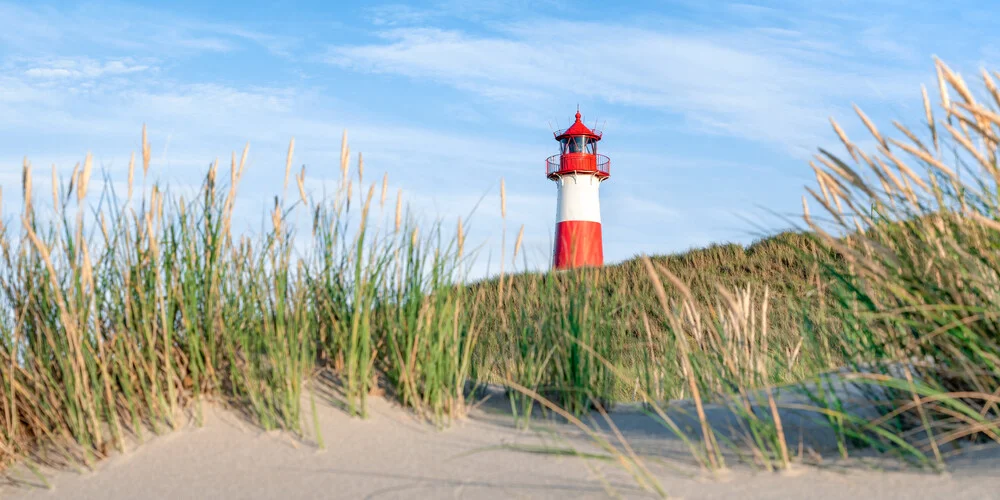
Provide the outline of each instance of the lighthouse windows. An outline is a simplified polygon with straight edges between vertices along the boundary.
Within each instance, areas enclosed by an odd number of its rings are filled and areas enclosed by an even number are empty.
[[[596,142],[594,139],[583,136],[576,136],[574,137],[564,138],[560,140],[560,150],[561,154],[574,153],[579,153],[596,154]]]

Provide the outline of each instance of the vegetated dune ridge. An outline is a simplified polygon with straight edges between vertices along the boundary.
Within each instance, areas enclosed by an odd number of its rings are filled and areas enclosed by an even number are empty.
[[[497,392],[471,412],[468,418],[442,431],[415,419],[412,413],[384,399],[372,399],[370,419],[354,419],[326,399],[318,402],[320,429],[326,448],[320,450],[311,436],[298,439],[286,432],[263,432],[235,412],[210,403],[202,404],[203,423],[198,425],[190,414],[183,429],[156,437],[100,463],[93,472],[46,471],[51,486],[47,488],[23,466],[9,476],[25,482],[0,486],[2,498],[511,498],[648,498],[653,496],[575,427],[536,417],[530,430],[517,430],[502,393]],[[988,498],[1000,491],[1000,477],[995,474],[1000,446],[968,451],[949,461],[949,473],[940,474],[901,467],[898,461],[860,458],[815,461],[814,456],[836,457],[828,427],[788,414],[787,439],[802,457],[792,470],[777,474],[754,470],[730,456],[732,467],[715,478],[698,471],[681,443],[636,406],[626,406],[610,414],[615,425],[645,461],[671,498],[945,498]],[[717,429],[728,425],[724,409],[709,406],[708,411]],[[674,403],[678,415],[688,402]]]

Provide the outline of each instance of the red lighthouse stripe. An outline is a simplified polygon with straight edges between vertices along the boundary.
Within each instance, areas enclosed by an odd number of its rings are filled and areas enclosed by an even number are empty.
[[[600,222],[574,220],[570,221],[557,222],[556,233],[554,263],[555,269],[562,269],[586,266],[599,267],[603,265],[602,231]]]

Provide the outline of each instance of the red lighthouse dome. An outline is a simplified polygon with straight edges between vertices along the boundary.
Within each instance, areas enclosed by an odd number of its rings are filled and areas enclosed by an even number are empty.
[[[546,173],[549,178],[554,180],[558,176],[576,172],[590,172],[600,176],[604,179],[610,176],[610,162],[607,156],[597,154],[597,143],[602,139],[602,132],[588,128],[581,120],[581,113],[577,111],[574,123],[568,128],[554,133],[556,139],[560,144],[560,153],[547,158],[547,168]]]
[[[575,121],[569,128],[553,133],[559,144],[559,153],[546,159],[546,176],[557,184],[558,193],[556,235],[553,264],[556,269],[603,265],[603,251],[599,196],[599,185],[610,177],[610,160],[605,156],[597,153],[597,146],[603,134],[584,126],[579,109],[575,116]]]

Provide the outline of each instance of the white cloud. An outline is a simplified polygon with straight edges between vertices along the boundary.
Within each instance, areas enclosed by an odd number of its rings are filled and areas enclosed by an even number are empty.
[[[369,16],[373,25],[378,26],[390,26],[415,24],[424,22],[436,16],[435,13],[424,9],[420,9],[404,4],[386,4],[372,7],[369,10]]]
[[[331,47],[326,61],[358,71],[399,74],[418,79],[432,80],[493,99],[537,102],[568,94],[617,103],[683,113],[689,122],[702,130],[778,144],[792,150],[810,148],[828,134],[824,118],[853,99],[862,99],[913,85],[912,73],[847,61],[830,62],[836,55],[820,50],[796,32],[783,32],[772,36],[751,32],[733,34],[666,32],[621,25],[560,21],[522,23],[505,27],[501,35],[477,36],[459,31],[428,28],[393,29],[382,33],[385,42]],[[579,41],[592,39],[594,33],[601,33],[601,43],[589,44],[584,52],[579,49]]]
[[[24,72],[26,75],[31,77],[46,78],[70,78],[78,75],[78,72],[69,69],[61,68],[32,68]]]
[[[64,59],[40,60],[24,71],[25,75],[34,79],[96,79],[104,77],[124,75],[154,70],[157,68],[144,64],[137,64],[131,58],[119,59],[112,59],[102,62],[87,58],[80,58],[76,59]]]
[[[297,37],[274,35],[229,23],[209,22],[178,16],[170,11],[124,4],[114,5],[114,15],[97,5],[66,6],[58,9],[41,6],[22,6],[0,2],[0,17],[6,25],[18,28],[0,31],[0,47],[12,47],[29,53],[46,54],[62,49],[72,53],[95,47],[132,52],[156,53],[160,55],[211,52],[232,52],[246,47],[248,43],[263,47],[272,54],[288,57],[292,55],[291,49],[300,42]]]

